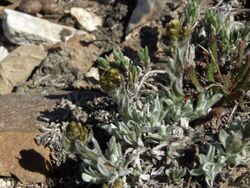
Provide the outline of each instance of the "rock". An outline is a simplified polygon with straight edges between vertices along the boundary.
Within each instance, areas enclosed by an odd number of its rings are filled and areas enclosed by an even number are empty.
[[[86,81],[84,80],[75,80],[72,84],[72,86],[73,88],[78,90],[85,89],[91,89],[92,87],[92,85]]]
[[[81,26],[88,31],[93,31],[97,29],[97,27],[102,25],[102,21],[100,17],[97,16],[93,13],[86,10],[82,8],[72,7],[70,11],[71,15],[76,18],[76,19]]]
[[[20,181],[29,183],[44,182],[50,171],[50,162],[49,158],[50,152],[48,148],[44,148],[37,145],[34,140],[35,137],[41,133],[37,129],[45,125],[46,127],[47,122],[39,121],[38,118],[41,112],[52,111],[59,100],[67,95],[64,91],[59,93],[53,93],[46,97],[36,93],[19,94],[13,93],[4,96],[0,96],[0,105],[1,103],[0,113],[0,177],[5,177],[16,176]],[[0,187],[2,185],[0,181]]]
[[[5,47],[1,46],[0,47],[0,61],[4,59],[9,53],[7,49]]]
[[[78,32],[73,28],[49,22],[49,21],[39,18],[23,13],[18,12],[13,10],[5,9],[3,18],[2,22],[3,32],[5,36],[10,42],[21,45],[30,44],[48,44],[46,45],[54,44],[60,42],[64,39],[66,40]],[[61,34],[66,34],[63,39]]]
[[[100,76],[99,73],[98,68],[94,67],[90,67],[92,68],[89,70],[90,71],[86,73],[85,76],[87,79],[94,80],[96,82],[98,82],[100,80]]]
[[[0,102],[1,106],[0,111],[0,131],[18,130],[23,131],[34,131],[42,127],[47,125],[44,121],[39,121],[38,117],[45,111],[52,111],[59,100],[67,95],[67,93],[60,93],[56,92],[59,94],[51,94],[47,96],[53,96],[54,100],[52,100],[42,96],[41,94],[35,93],[18,94],[14,93],[8,94],[9,95],[0,96]]]
[[[0,181],[0,188],[7,188],[14,187],[15,186],[15,182],[11,181],[12,180],[8,180],[5,178],[1,178]]]
[[[171,15],[171,17],[175,17],[175,15],[180,15],[175,13],[179,12],[178,8],[179,9],[183,10],[182,6],[184,5],[185,6],[186,5],[185,1],[181,1],[163,0],[138,0],[136,6],[131,15],[128,25],[126,29],[126,35],[130,34],[131,32],[141,26],[150,25],[151,21],[161,20],[162,18],[163,17],[167,15]],[[169,6],[169,4],[171,8],[169,8],[168,8],[168,12],[166,14],[166,7],[170,7]],[[171,10],[172,7],[175,10]]]
[[[4,5],[0,5],[0,16],[2,17],[3,14],[5,9],[10,9],[14,10],[18,8],[22,0],[13,0],[9,1],[7,0],[6,3],[6,5],[2,4]]]
[[[201,0],[200,5],[200,15],[203,16],[205,15],[206,10],[214,6],[215,2],[212,0]]]
[[[49,174],[49,170],[51,166],[49,157],[50,153],[49,149],[38,146],[33,139],[40,133],[37,131],[20,131],[14,130],[16,131],[8,131],[0,132],[0,144],[1,142],[0,149],[0,176],[7,177],[15,175],[21,182],[28,182],[33,183],[40,182],[44,182]]]
[[[41,64],[36,70],[33,75],[26,84],[28,84],[29,88],[34,88],[44,90],[44,89],[52,91],[56,89],[72,89],[72,85],[74,81],[79,80],[83,80],[85,74],[90,68],[96,60],[100,53],[99,48],[92,43],[88,44],[81,44],[81,39],[74,37],[64,44],[54,46],[53,48],[48,51],[50,52]]]
[[[22,83],[27,80],[30,75],[35,67],[39,65],[46,56],[48,54],[37,46],[29,45],[25,45],[27,46],[21,46],[19,47],[11,53],[4,59],[0,62],[0,93],[1,95],[10,93],[15,86]]]
[[[58,5],[60,4],[56,3],[58,2],[54,0],[40,0],[42,4],[42,13],[45,14],[53,14],[58,13],[62,11],[62,7]]]
[[[42,5],[40,1],[38,0],[23,0],[20,4],[18,9],[23,12],[30,14],[35,14],[40,12],[42,8]]]
[[[84,73],[88,72],[89,70],[100,54],[100,51],[98,47],[92,43],[90,42],[89,44],[85,45],[82,44],[82,39],[78,37],[72,37],[67,43],[67,48],[74,50],[74,58],[72,62],[71,63],[72,66],[76,68],[80,71]],[[90,40],[91,36],[87,37],[88,36],[84,36],[84,39],[88,38]],[[83,42],[84,44],[84,41]]]
[[[126,34],[128,34],[134,29],[140,25],[145,24],[148,20],[148,19],[152,17],[152,15],[155,10],[155,1],[149,0],[138,0],[137,3],[137,4],[129,20],[128,26],[127,26],[126,30]]]

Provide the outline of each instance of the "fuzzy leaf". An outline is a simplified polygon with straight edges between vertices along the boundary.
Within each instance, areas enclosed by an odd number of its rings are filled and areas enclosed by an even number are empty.
[[[219,134],[219,139],[223,146],[225,148],[227,144],[226,145],[227,138],[228,140],[229,135],[226,131],[222,129]]]

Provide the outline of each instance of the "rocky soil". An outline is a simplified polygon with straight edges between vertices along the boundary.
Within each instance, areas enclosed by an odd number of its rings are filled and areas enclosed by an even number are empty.
[[[136,52],[142,47],[148,46],[151,58],[156,66],[160,66],[166,56],[162,51],[161,36],[165,32],[166,24],[174,18],[178,18],[186,4],[185,0],[140,0],[136,1],[132,0],[1,0],[0,6],[0,106],[0,188],[17,187],[84,187],[78,173],[72,173],[77,165],[74,161],[68,161],[68,166],[56,167],[49,149],[36,145],[35,138],[40,133],[39,129],[53,121],[62,121],[66,110],[57,106],[64,98],[70,99],[73,104],[64,104],[68,106],[79,103],[84,104],[85,109],[80,109],[87,115],[79,118],[84,123],[97,125],[110,120],[111,113],[116,113],[116,106],[110,102],[99,85],[99,74],[96,61],[99,56],[109,55],[114,47],[120,47],[130,59],[138,59]],[[202,0],[202,11],[216,2],[212,0]],[[249,13],[241,14],[241,19],[250,19]],[[249,8],[249,1],[245,2],[245,8]],[[95,133],[98,134],[98,127]]]

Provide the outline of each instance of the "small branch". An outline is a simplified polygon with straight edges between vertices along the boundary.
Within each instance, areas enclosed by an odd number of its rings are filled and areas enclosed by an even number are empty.
[[[157,87],[152,84],[146,82],[145,85],[155,91],[158,91]]]
[[[231,123],[234,115],[238,107],[238,103],[237,101],[229,117],[228,122],[229,123]]]

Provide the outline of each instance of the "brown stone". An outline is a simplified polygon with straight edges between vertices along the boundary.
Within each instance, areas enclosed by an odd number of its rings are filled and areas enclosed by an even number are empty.
[[[49,158],[50,152],[48,148],[44,148],[39,146],[35,143],[34,139],[39,133],[36,131],[29,132],[21,131],[5,131],[0,133],[0,176],[8,176],[15,175],[21,182],[30,183],[44,182],[49,174],[49,170],[51,166]]]
[[[42,5],[42,12],[45,14],[53,14],[62,12],[62,8],[59,3],[58,4],[56,0],[40,0],[40,1]]]
[[[24,45],[26,46],[21,46],[16,49],[0,62],[0,94],[4,95],[10,93],[14,87],[26,81],[34,69],[36,67],[40,64],[42,60],[46,57],[47,53],[43,50],[37,46],[31,45]]]
[[[214,1],[212,0],[202,0],[200,4],[200,13],[203,17],[205,15],[205,11],[210,8],[214,6]]]
[[[44,182],[50,171],[51,167],[49,157],[50,153],[49,149],[37,145],[34,140],[36,136],[40,134],[38,128],[47,125],[47,123],[38,120],[40,113],[48,110],[51,111],[55,106],[57,101],[61,98],[66,96],[67,92],[59,92],[45,97],[40,94],[36,93],[18,94],[14,93],[3,96],[0,96],[0,106],[1,104],[0,113],[0,177],[2,176],[7,177],[13,174],[23,183],[31,183]]]
[[[52,100],[42,96],[42,95],[34,93],[26,94],[17,94],[14,93],[3,96],[0,96],[0,131],[13,130],[32,131],[36,130],[40,127],[46,125],[46,123],[38,120],[39,115],[43,112],[48,110],[52,110],[55,106],[58,100]]]
[[[42,5],[40,1],[38,0],[24,0],[20,3],[19,8],[19,10],[26,13],[31,14],[35,14],[40,12],[42,7]]]
[[[72,49],[74,52],[71,58],[72,58],[71,63],[70,61],[71,66],[77,69],[83,73],[84,73],[88,72],[100,54],[100,51],[98,47],[91,42],[91,40],[94,40],[93,35],[86,35],[82,36],[75,36],[68,40],[65,48]],[[88,43],[89,41],[89,44],[87,44],[83,45],[84,42]]]

